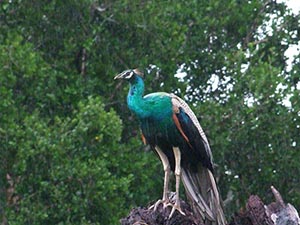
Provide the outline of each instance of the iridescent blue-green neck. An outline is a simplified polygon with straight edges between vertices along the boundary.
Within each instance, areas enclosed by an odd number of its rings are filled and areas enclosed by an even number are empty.
[[[129,109],[135,113],[139,118],[144,118],[148,116],[149,116],[149,111],[146,110],[145,100],[143,99],[144,89],[144,83],[143,79],[139,76],[134,75],[129,82],[130,82],[130,87],[129,92],[127,97],[127,101]]]
[[[140,120],[149,119],[157,121],[160,121],[165,118],[171,118],[172,112],[172,105],[170,95],[164,92],[158,92],[149,94],[144,97],[144,81],[139,75],[135,75],[129,80],[130,84],[130,89],[128,94],[127,99],[128,106],[131,111],[135,113]]]

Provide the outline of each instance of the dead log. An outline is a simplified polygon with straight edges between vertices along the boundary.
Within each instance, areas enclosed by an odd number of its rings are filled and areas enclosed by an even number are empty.
[[[271,189],[275,198],[275,201],[267,205],[256,195],[251,195],[248,200],[244,209],[241,210],[233,216],[231,218],[229,225],[300,225],[300,219],[297,210],[289,203],[285,204],[279,192],[272,186]],[[161,204],[156,211],[153,210],[148,207],[142,207],[134,208],[127,217],[120,220],[121,225],[203,225],[200,218],[197,218],[187,203],[181,200],[181,208],[186,215],[185,216],[176,211],[171,219],[169,217],[171,211],[171,207],[163,208]]]
[[[236,213],[229,225],[274,225],[274,224],[267,215],[265,210],[265,206],[261,199],[256,195],[251,195],[247,201],[245,209],[241,209],[239,213]]]
[[[201,225],[199,218],[195,217],[190,207],[187,203],[180,199],[181,208],[185,215],[181,215],[177,210],[170,219],[169,216],[171,211],[171,207],[163,208],[162,204],[158,206],[155,212],[153,209],[149,209],[150,205],[146,207],[142,207],[134,208],[127,217],[120,220],[121,225]]]
[[[259,197],[255,195],[250,196],[246,205],[246,208],[242,210],[233,217],[231,223],[228,225],[299,225],[300,221],[298,213],[296,209],[290,204],[285,204],[279,192],[272,186],[271,189],[275,198],[275,202],[270,203],[269,205],[265,205]]]
[[[276,201],[270,204],[266,207],[266,211],[267,215],[271,218],[275,225],[299,225],[300,223],[299,215],[297,211],[293,205],[289,204],[290,203],[285,204],[279,192],[272,186],[271,189],[275,198]]]

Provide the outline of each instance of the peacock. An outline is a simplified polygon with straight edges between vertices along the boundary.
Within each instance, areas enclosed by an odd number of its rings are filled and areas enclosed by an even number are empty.
[[[113,79],[121,79],[129,81],[130,87],[127,99],[128,108],[136,115],[140,122],[143,142],[150,145],[153,150],[157,153],[163,165],[164,173],[164,183],[162,199],[158,200],[152,207],[155,211],[161,203],[165,207],[171,206],[172,208],[169,218],[171,218],[176,210],[181,214],[185,215],[180,206],[179,195],[180,180],[182,180],[186,193],[187,198],[192,206],[193,212],[199,215],[202,219],[204,224],[209,225],[225,225],[226,223],[221,201],[213,173],[213,168],[212,153],[206,136],[197,118],[186,102],[174,94],[159,92],[149,94],[144,96],[144,75],[137,69],[129,69],[119,74]],[[168,197],[171,171],[175,174],[175,204],[171,203]]]

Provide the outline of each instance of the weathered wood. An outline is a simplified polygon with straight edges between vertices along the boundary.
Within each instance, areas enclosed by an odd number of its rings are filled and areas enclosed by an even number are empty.
[[[266,213],[271,220],[273,221],[275,225],[299,225],[300,223],[300,219],[297,211],[294,207],[293,205],[289,204],[290,203],[285,204],[279,192],[272,186],[271,189],[275,198],[276,201],[266,206]]]
[[[233,225],[274,225],[272,221],[268,217],[265,211],[265,207],[263,202],[262,201],[259,197],[255,195],[251,195],[249,198],[245,209],[241,209],[239,213],[238,213],[233,217],[231,222],[228,224]]]
[[[299,225],[300,221],[298,213],[296,209],[290,204],[285,204],[279,192],[272,186],[271,189],[275,198],[275,202],[270,203],[269,205],[265,205],[259,197],[255,195],[250,196],[246,205],[246,209],[241,211],[234,216],[230,225]]]
[[[171,207],[168,207],[164,209],[162,205],[159,206],[155,212],[153,209],[149,209],[150,205],[147,207],[142,207],[134,208],[126,218],[121,219],[121,225],[202,225],[199,220],[199,218],[196,218],[191,210],[190,206],[186,203],[184,201],[180,200],[181,206],[182,211],[186,214],[185,216],[176,211],[175,212],[171,218],[169,220],[169,216],[171,211]]]
[[[276,200],[268,205],[265,205],[259,197],[255,195],[251,195],[248,200],[244,209],[232,216],[229,225],[300,225],[300,219],[297,210],[290,204],[285,204],[279,192],[274,187],[270,187]],[[201,219],[196,217],[188,204],[181,200],[181,207],[186,216],[176,212],[170,220],[169,215],[172,207],[163,208],[161,204],[156,211],[150,210],[146,207],[139,207],[132,210],[126,218],[121,219],[121,225],[204,225],[200,223]]]

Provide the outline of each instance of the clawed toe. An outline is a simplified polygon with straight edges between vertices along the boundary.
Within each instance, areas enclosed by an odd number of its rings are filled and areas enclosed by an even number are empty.
[[[176,203],[173,205],[169,203],[167,206],[172,206],[172,208],[171,212],[169,216],[169,219],[172,217],[176,209],[180,214],[181,214],[185,216],[186,215],[182,210],[179,203]]]
[[[168,207],[172,207],[171,214],[170,212],[169,219],[173,216],[174,212],[175,214],[175,210],[176,210],[181,214],[185,216],[186,215],[182,210],[180,206],[180,205],[179,201],[176,201],[175,204],[172,203],[168,200],[160,200],[162,199],[159,200],[154,204],[149,207],[149,211],[150,210],[156,211],[160,204],[163,204],[163,209],[167,208]]]
[[[169,204],[167,200],[161,200],[161,199],[156,202],[156,203],[149,207],[150,211],[152,208],[155,212],[156,211],[159,205],[162,204],[163,204],[163,208],[164,208]]]

